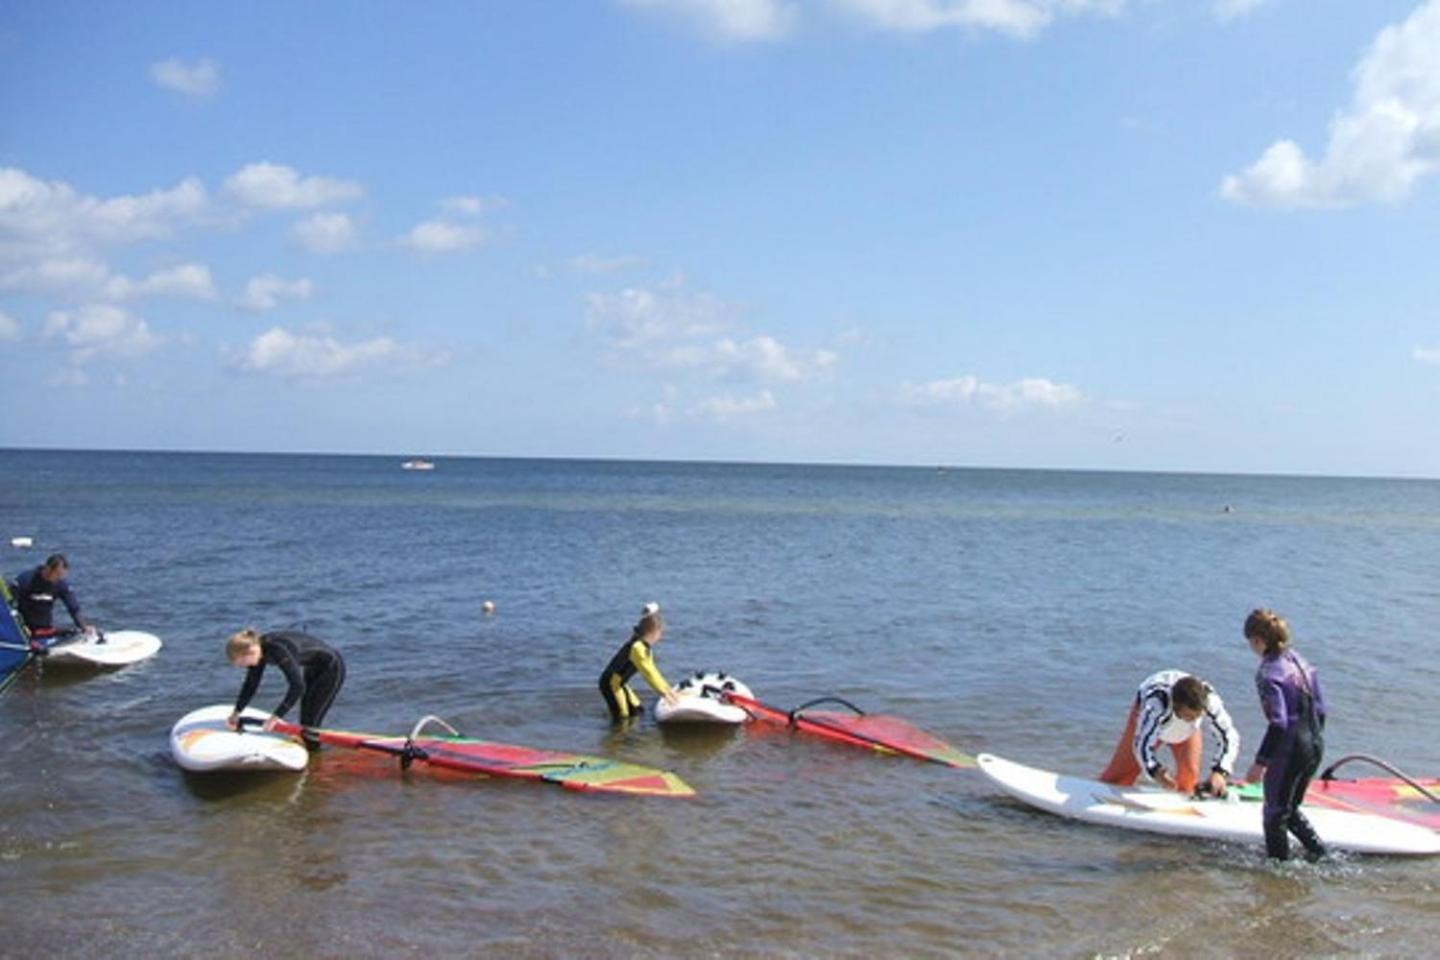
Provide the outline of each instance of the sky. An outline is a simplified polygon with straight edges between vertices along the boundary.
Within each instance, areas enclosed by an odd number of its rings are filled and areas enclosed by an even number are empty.
[[[648,0],[204,4],[0,0],[0,404],[0,446],[849,463],[1440,477],[1440,0]]]

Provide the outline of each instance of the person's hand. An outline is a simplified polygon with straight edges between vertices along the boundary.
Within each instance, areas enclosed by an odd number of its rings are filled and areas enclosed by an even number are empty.
[[[1266,769],[1264,765],[1257,763],[1250,767],[1245,776],[1245,781],[1251,783],[1260,781],[1264,779]]]
[[[262,725],[262,730],[266,732],[272,732],[280,720],[277,716],[271,715],[266,718]]]
[[[672,689],[663,694],[663,699],[672,706],[678,705],[681,696]]]
[[[1153,778],[1159,785],[1168,790],[1174,791],[1178,791],[1178,784],[1168,770],[1162,768]]]
[[[1224,774],[1219,771],[1213,771],[1208,778],[1208,785],[1210,794],[1217,798],[1224,798],[1227,790],[1227,780]]]
[[[238,728],[239,713],[232,713],[226,720],[226,726],[231,730],[237,730]]]

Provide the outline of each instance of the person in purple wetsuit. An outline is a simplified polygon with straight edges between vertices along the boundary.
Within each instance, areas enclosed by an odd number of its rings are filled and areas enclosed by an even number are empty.
[[[1293,833],[1305,847],[1307,859],[1316,860],[1326,857],[1327,849],[1299,807],[1322,760],[1326,706],[1317,673],[1292,647],[1287,621],[1268,609],[1255,609],[1245,619],[1243,632],[1252,650],[1261,660],[1256,676],[1257,689],[1268,727],[1246,779],[1252,782],[1263,777],[1264,789],[1263,823],[1268,856],[1283,861],[1290,857],[1289,833]]]

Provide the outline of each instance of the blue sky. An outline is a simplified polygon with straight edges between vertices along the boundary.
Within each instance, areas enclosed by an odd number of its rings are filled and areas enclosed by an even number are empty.
[[[6,409],[0,446],[517,455],[1440,476],[1440,0],[597,0],[587,3],[0,3],[0,367]]]

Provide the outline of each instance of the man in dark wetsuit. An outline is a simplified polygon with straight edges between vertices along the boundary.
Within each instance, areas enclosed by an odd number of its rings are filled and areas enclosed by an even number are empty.
[[[247,673],[232,714],[227,723],[232,729],[236,727],[240,715],[257,691],[267,665],[273,664],[284,673],[288,684],[287,692],[264,725],[265,730],[273,729],[276,720],[283,717],[296,702],[300,703],[300,726],[319,727],[345,680],[345,663],[339,652],[318,638],[299,631],[280,631],[263,634],[248,628],[231,637],[226,646],[227,655],[233,664],[247,668]],[[315,746],[307,737],[307,745]]]
[[[66,579],[69,570],[67,558],[59,553],[49,556],[43,564],[22,573],[13,581],[12,592],[21,617],[32,638],[39,639],[52,637],[58,634],[53,622],[53,607],[57,598],[62,602],[79,632],[91,632],[93,628],[82,615],[80,605]]]

